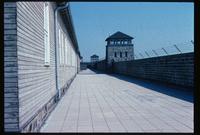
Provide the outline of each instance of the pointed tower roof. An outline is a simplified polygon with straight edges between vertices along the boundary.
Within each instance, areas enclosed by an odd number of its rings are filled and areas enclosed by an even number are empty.
[[[130,36],[123,33],[119,31],[117,31],[117,32],[105,39],[107,40],[104,41],[107,41],[111,39],[132,39],[134,38]]]
[[[99,57],[99,56],[95,54],[91,56],[91,58],[95,58]]]

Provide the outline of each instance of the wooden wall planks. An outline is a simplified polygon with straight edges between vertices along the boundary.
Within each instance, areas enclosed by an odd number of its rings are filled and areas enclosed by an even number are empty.
[[[18,83],[17,68],[18,70],[17,63],[17,42],[16,13],[16,3],[14,2],[8,2],[4,3],[4,131],[11,131],[15,132],[19,131],[19,110],[18,93],[17,86],[18,88]]]
[[[38,110],[42,108],[52,96],[56,94],[55,81],[55,71],[54,52],[55,54],[54,45],[54,38],[51,38],[51,59],[52,59],[49,67],[44,67],[44,35],[43,37],[44,32],[43,23],[44,23],[43,12],[43,2],[17,2],[17,28],[18,40],[17,44],[18,50],[18,73],[19,81],[18,79],[19,93],[19,124],[20,128],[34,115],[38,112]],[[50,24],[50,28],[52,31],[54,26],[53,21],[53,4],[50,4],[50,15],[51,19]],[[52,37],[55,35],[51,35]]]
[[[4,77],[5,75],[4,82],[4,109],[5,131],[18,131],[22,132],[33,131],[37,131],[40,127],[44,121],[44,118],[48,116],[50,111],[48,110],[53,108],[48,106],[55,106],[54,102],[57,92],[56,88],[55,71],[55,43],[54,38],[55,34],[54,27],[54,11],[56,6],[54,2],[49,2],[50,10],[50,66],[44,66],[44,55],[45,50],[44,45],[44,19],[43,14],[44,2],[5,2],[4,5]],[[64,65],[58,65],[58,69],[59,89],[64,89],[69,86],[69,85],[77,73],[78,63],[75,65],[71,65],[68,62]],[[75,53],[75,50],[71,41],[70,37],[63,20],[62,16],[58,13],[58,23],[60,27],[64,33],[64,37],[69,41],[67,45],[69,50],[70,47],[71,51]],[[69,62],[72,58],[73,57],[71,52],[70,55],[68,50],[68,54],[66,55]],[[78,56],[77,54],[75,59],[79,60]]]
[[[21,129],[24,125],[28,121],[56,94],[55,75],[55,52],[54,48],[55,44],[54,37],[54,11],[55,7],[54,3],[50,3],[50,66],[45,68],[44,63],[44,31],[43,24],[44,26],[43,9],[43,2],[17,2],[17,34],[18,38],[17,42],[18,68],[18,75],[19,81],[18,79],[19,95],[19,125]],[[62,89],[66,84],[76,73],[75,71],[76,67],[68,66],[60,66],[59,64],[58,68],[59,72],[58,76],[59,82],[59,88]],[[69,39],[66,28],[63,23],[60,15],[58,15],[58,23],[61,27],[61,28],[65,33],[65,37]],[[68,45],[73,48],[72,42]]]

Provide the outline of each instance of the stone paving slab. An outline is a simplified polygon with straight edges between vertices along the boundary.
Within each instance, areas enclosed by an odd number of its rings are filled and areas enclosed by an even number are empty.
[[[68,90],[49,117],[40,132],[186,132],[193,133],[193,102],[184,100],[186,96],[191,97],[187,92],[177,92],[178,90],[166,87],[162,89],[169,90],[170,94],[160,92],[153,89],[161,86],[154,85],[152,88],[145,87],[146,85],[144,81],[144,85],[132,82],[132,80],[128,81],[123,78],[117,77],[105,74],[95,74],[95,71],[86,70],[85,73],[78,74],[72,83]],[[183,96],[184,99],[179,98],[170,95],[174,92],[179,94],[179,97]]]

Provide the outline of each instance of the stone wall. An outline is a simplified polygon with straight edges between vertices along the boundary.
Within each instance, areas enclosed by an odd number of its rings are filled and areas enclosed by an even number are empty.
[[[166,83],[178,85],[186,87],[193,87],[194,71],[194,53],[184,53],[186,54],[181,54],[166,56],[150,58],[143,59],[139,60],[135,60],[127,62],[119,62],[115,63],[114,68],[115,73],[118,73],[135,77],[137,77],[152,80],[154,80]]]
[[[114,63],[114,73],[117,73],[130,76],[151,80],[158,81],[170,84],[173,84],[186,87],[193,87],[194,71],[194,53],[187,53],[183,54],[179,54],[167,56],[156,57],[137,60],[118,62]],[[105,71],[109,71],[109,69],[106,69],[106,62],[105,60],[97,63],[97,70]]]
[[[104,71],[106,71],[106,60],[102,60],[98,62],[96,68],[97,66],[97,70]]]
[[[128,44],[130,45],[107,45],[106,47],[107,51],[107,55],[108,63],[111,63],[113,59],[116,62],[123,61],[127,61],[132,60],[134,59],[133,44]],[[127,56],[126,57],[125,52],[127,52]],[[120,56],[120,52],[121,54],[123,56]],[[115,58],[115,54],[116,52],[116,56]]]

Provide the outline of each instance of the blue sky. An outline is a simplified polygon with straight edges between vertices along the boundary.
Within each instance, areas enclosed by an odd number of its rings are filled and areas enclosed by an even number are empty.
[[[143,52],[144,50],[155,49],[171,45],[188,41],[193,40],[194,28],[194,7],[193,3],[163,3],[127,2],[70,2],[72,16],[75,30],[79,46],[80,51],[84,61],[90,61],[90,56],[94,54],[98,54],[100,58],[105,57],[105,48],[106,44],[105,39],[110,35],[118,31],[120,31],[133,37],[134,49],[135,52]]]

